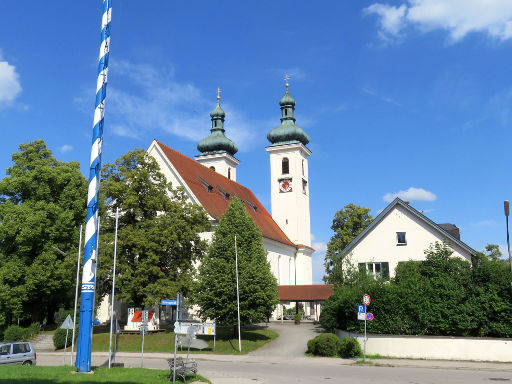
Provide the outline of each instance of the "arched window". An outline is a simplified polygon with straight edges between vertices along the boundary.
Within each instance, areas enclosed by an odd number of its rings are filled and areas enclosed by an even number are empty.
[[[210,166],[210,169],[214,171],[215,171],[215,167],[214,166]]]
[[[289,159],[285,157],[282,161],[282,174],[289,174]]]
[[[304,177],[304,160],[302,160],[302,174]]]
[[[231,179],[231,168],[228,168],[228,179]]]

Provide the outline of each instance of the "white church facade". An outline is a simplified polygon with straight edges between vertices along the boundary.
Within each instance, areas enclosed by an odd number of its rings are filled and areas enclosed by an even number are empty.
[[[172,183],[173,188],[182,187],[190,201],[203,207],[209,216],[213,230],[229,205],[233,196],[240,198],[244,203],[248,212],[262,233],[263,243],[271,270],[278,282],[279,286],[298,286],[300,292],[308,291],[315,292],[315,287],[312,283],[312,255],[314,250],[311,246],[308,160],[311,152],[306,146],[310,140],[305,131],[294,123],[295,100],[290,96],[287,83],[284,97],[280,100],[281,114],[281,124],[266,135],[270,143],[266,148],[270,158],[271,214],[263,206],[250,189],[236,182],[237,168],[240,162],[234,156],[239,148],[225,135],[224,122],[226,114],[221,107],[217,96],[217,104],[210,114],[211,118],[211,134],[196,145],[200,153],[193,160],[157,140],[152,141],[147,151],[157,162],[167,181]],[[304,303],[305,313],[319,319],[319,304],[309,297]],[[98,311],[98,320],[103,321],[108,318],[108,306],[102,304]],[[202,239],[211,240],[213,232],[201,233]],[[293,295],[282,301],[288,305]]]

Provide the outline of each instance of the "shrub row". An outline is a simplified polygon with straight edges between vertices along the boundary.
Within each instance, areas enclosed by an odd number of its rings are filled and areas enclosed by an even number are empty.
[[[65,346],[70,347],[72,343],[72,336],[73,332],[72,330],[68,330],[67,341],[66,343],[66,329],[61,328],[57,328],[53,336],[53,342],[56,349],[61,349],[65,347]]]
[[[451,256],[452,251],[445,245],[438,243],[426,251],[426,260],[399,263],[395,273],[395,277],[388,281],[384,279],[376,279],[363,273],[353,276],[335,289],[335,293],[324,304],[320,318],[320,322],[325,329],[332,332],[336,328],[354,332],[363,333],[365,323],[357,320],[357,305],[362,303],[362,294],[370,294],[372,301],[367,311],[373,313],[375,319],[368,323],[368,332],[379,334],[414,335],[465,336],[512,337],[512,298],[510,286],[511,274],[508,263],[500,259],[490,259],[483,255],[477,256],[471,262]]]
[[[4,341],[27,341],[31,339],[40,332],[40,325],[37,323],[32,323],[29,327],[25,328],[20,327],[16,325],[12,325],[7,328],[4,333]]]
[[[330,357],[339,356],[343,358],[352,358],[361,356],[362,352],[358,341],[354,338],[345,338],[339,342],[337,336],[331,333],[323,333],[308,341],[307,345],[308,347],[308,352],[318,356],[323,356]]]

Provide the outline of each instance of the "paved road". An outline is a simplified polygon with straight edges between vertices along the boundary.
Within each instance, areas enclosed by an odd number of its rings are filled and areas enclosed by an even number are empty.
[[[278,332],[280,336],[270,343],[248,354],[252,356],[272,356],[295,357],[303,357],[307,349],[307,341],[316,336],[323,331],[321,325],[315,325],[311,322],[303,322],[297,326],[292,322],[285,322],[283,326],[279,323],[273,322],[269,324],[269,328]]]
[[[314,358],[302,357],[209,355],[193,355],[198,362],[200,373],[210,379],[213,384],[247,384],[296,383],[300,384],[311,383],[319,383],[396,384],[430,384],[434,383],[447,384],[472,384],[500,382],[512,382],[512,364],[457,362],[417,360],[377,360],[381,364],[393,364],[395,367],[354,366],[352,361],[334,358]],[[169,368],[166,359],[171,355],[151,353],[145,354],[144,367],[164,369]],[[61,353],[50,353],[40,352],[38,356],[38,365],[62,365],[63,358]],[[126,367],[140,367],[141,361],[139,353],[118,353],[117,362],[124,362]],[[108,362],[107,353],[93,353],[93,366],[104,365]]]

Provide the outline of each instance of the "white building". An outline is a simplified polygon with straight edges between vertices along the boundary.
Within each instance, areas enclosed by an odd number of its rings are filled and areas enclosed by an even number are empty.
[[[353,240],[342,252],[352,265],[360,267],[377,276],[394,277],[397,264],[402,261],[415,260],[419,261],[425,259],[424,251],[433,243],[446,241],[453,250],[452,256],[461,258],[471,261],[471,257],[477,252],[460,240],[460,234],[458,228],[452,224],[436,224],[414,208],[408,203],[396,198],[376,217],[374,221]]]
[[[158,163],[161,171],[174,188],[183,187],[190,201],[203,207],[207,211],[213,230],[229,205],[233,196],[237,196],[244,202],[247,211],[261,231],[268,261],[272,272],[281,286],[301,286],[301,292],[312,284],[312,256],[310,224],[308,158],[312,153],[306,146],[310,138],[301,128],[296,125],[294,116],[295,102],[288,92],[288,84],[286,84],[286,92],[280,103],[282,112],[281,124],[266,135],[271,144],[266,148],[270,158],[271,198],[272,216],[263,206],[249,188],[236,183],[237,167],[240,162],[234,156],[238,149],[235,143],[225,136],[224,122],[226,113],[222,110],[218,96],[216,106],[210,114],[212,127],[210,135],[198,143],[197,148],[201,152],[194,160],[178,152],[157,140],[153,141],[147,151]],[[305,305],[306,314],[315,315],[315,303],[309,299]],[[213,232],[202,233],[202,238],[211,240]],[[108,311],[102,310],[99,319],[108,318]]]

